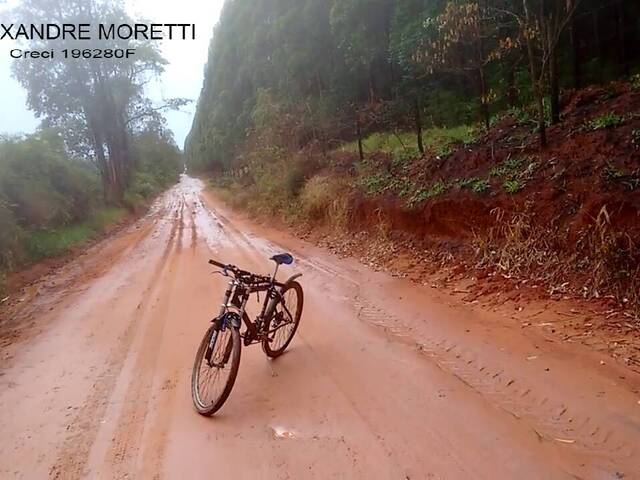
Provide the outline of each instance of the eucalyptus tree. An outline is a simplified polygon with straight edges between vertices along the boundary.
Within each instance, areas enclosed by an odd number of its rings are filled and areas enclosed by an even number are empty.
[[[88,24],[91,32],[90,39],[30,40],[29,49],[55,49],[55,58],[44,60],[16,61],[13,66],[14,75],[27,90],[29,106],[46,125],[61,127],[70,149],[91,158],[95,162],[102,179],[105,198],[111,202],[120,203],[134,168],[130,137],[135,122],[158,111],[145,96],[145,85],[162,71],[166,63],[154,42],[117,39],[100,40],[97,31],[99,24],[134,24],[119,1],[112,0],[24,0],[15,14],[23,23]],[[98,58],[73,58],[62,54],[63,49],[69,52],[75,49],[89,52],[93,49],[100,49],[104,53]],[[133,56],[118,58],[105,51],[135,49]],[[181,105],[186,102],[177,98],[161,108]]]

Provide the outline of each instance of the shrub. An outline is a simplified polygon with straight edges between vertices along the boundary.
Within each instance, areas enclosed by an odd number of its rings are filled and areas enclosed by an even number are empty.
[[[318,222],[328,220],[330,224],[337,226],[345,226],[347,213],[346,188],[339,180],[333,177],[317,175],[311,178],[306,182],[299,198],[300,211],[306,220]]]
[[[448,185],[442,181],[439,181],[427,188],[423,188],[414,193],[414,194],[410,199],[408,203],[409,208],[414,206],[427,200],[441,195],[445,193],[448,188]]]
[[[488,180],[482,179],[478,179],[471,184],[471,188],[473,192],[479,194],[484,193],[489,190],[490,186],[490,184]]]
[[[623,116],[618,115],[612,112],[611,112],[595,118],[587,122],[587,128],[591,130],[596,131],[601,129],[614,128],[619,126],[624,123],[625,120]]]
[[[513,194],[517,193],[522,190],[523,186],[519,180],[508,180],[504,182],[503,187],[505,191],[509,194]]]
[[[97,172],[90,164],[70,159],[66,155],[62,141],[50,131],[43,131],[23,139],[16,138],[0,141],[0,191],[11,208],[16,221],[25,228],[43,228],[73,222],[82,221],[91,215],[100,197],[100,190]]]
[[[17,223],[11,210],[6,203],[0,197],[0,270],[12,268],[20,255],[21,245],[22,230]]]

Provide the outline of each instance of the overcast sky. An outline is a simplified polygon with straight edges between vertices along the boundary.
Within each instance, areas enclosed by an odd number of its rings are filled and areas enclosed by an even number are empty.
[[[194,103],[178,112],[171,112],[166,114],[169,126],[173,131],[178,144],[182,149],[185,138],[189,131],[195,109],[195,104],[202,85],[204,66],[206,62],[209,43],[214,25],[217,23],[224,0],[124,0],[129,11],[135,17],[143,17],[157,23],[189,23],[196,24],[197,40],[180,40],[164,41],[161,46],[164,57],[169,61],[161,78],[150,87],[150,94],[159,104],[163,98],[181,97],[193,99]],[[15,48],[15,42],[4,40],[0,44],[0,133],[16,134],[33,132],[39,122],[27,108],[25,90],[11,77],[9,49]],[[5,23],[14,23],[4,13],[7,3],[14,6],[20,0],[13,0],[5,3],[0,0],[0,22]]]

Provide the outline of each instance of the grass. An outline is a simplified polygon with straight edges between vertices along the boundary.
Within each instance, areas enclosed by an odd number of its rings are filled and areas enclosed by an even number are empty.
[[[522,168],[524,161],[522,158],[514,157],[510,157],[500,164],[494,167],[490,171],[490,176],[502,178],[509,177],[518,173]]]
[[[379,173],[361,177],[358,182],[361,187],[365,190],[368,195],[375,196],[380,194],[384,192],[388,189],[392,187],[393,180],[391,176],[387,173]]]
[[[458,180],[455,184],[459,189],[469,189],[475,193],[479,194],[488,191],[490,187],[490,184],[488,180],[477,177],[472,177]]]
[[[482,179],[476,179],[471,185],[471,190],[475,193],[479,194],[487,192],[490,189],[490,185],[488,180]]]
[[[441,195],[450,187],[442,181],[439,181],[429,187],[420,189],[414,193],[414,195],[409,199],[408,204],[409,207],[412,207],[427,200]]]
[[[126,209],[114,208],[105,208],[97,211],[91,219],[81,224],[72,225],[46,230],[41,230],[28,233],[25,240],[25,249],[30,260],[35,261],[45,258],[52,257],[62,254],[77,246],[85,243],[103,231],[109,226],[121,220],[127,213]]]
[[[522,183],[518,180],[508,180],[504,182],[503,187],[505,191],[509,194],[515,194],[521,191],[523,187]]]
[[[411,132],[378,132],[370,135],[362,141],[364,153],[373,153],[378,152],[390,154],[395,158],[416,158],[419,154],[416,134]],[[424,131],[422,136],[424,147],[437,156],[446,156],[453,152],[455,145],[468,145],[476,142],[478,133],[476,128],[472,126],[462,125],[457,127],[445,128],[434,127]],[[341,146],[342,151],[358,153],[358,141]]]
[[[348,222],[348,197],[345,193],[347,189],[347,185],[338,178],[324,175],[315,175],[308,180],[304,185],[298,199],[299,208],[298,213],[304,221],[315,223],[322,223],[326,222],[336,227],[345,227]]]
[[[598,130],[618,127],[624,123],[625,118],[612,112],[596,117],[591,120],[587,122],[587,128],[592,131],[596,131]]]

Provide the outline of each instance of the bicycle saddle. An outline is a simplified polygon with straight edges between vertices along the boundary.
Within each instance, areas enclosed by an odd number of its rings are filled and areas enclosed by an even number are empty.
[[[277,265],[286,264],[284,265],[289,265],[293,263],[294,259],[292,255],[288,253],[281,253],[283,254],[278,254],[271,257],[271,260],[275,261]]]

